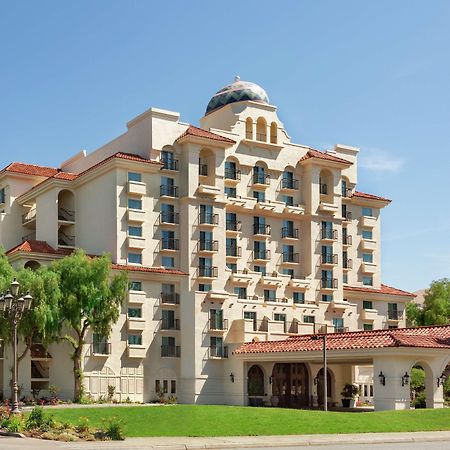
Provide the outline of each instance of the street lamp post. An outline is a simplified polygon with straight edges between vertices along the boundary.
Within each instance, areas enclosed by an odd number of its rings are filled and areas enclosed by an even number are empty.
[[[326,338],[326,332],[325,334],[321,334],[312,336],[311,340],[322,340],[323,348],[322,346],[323,356],[323,373],[324,393],[324,411],[328,411],[327,402],[328,393],[327,390],[327,359]]]
[[[0,296],[0,311],[11,323],[13,331],[13,408],[11,412],[14,414],[20,413],[18,395],[18,384],[17,380],[18,376],[17,357],[17,327],[24,313],[30,309],[32,300],[32,296],[28,293],[24,296],[19,296],[19,291],[20,285],[15,279],[11,284],[10,289],[7,293]]]

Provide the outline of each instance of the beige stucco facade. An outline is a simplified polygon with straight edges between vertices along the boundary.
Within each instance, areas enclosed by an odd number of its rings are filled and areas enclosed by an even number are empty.
[[[232,102],[213,110],[200,120],[201,130],[181,122],[179,113],[152,108],[128,122],[126,132],[88,155],[82,151],[60,165],[53,175],[37,170],[6,168],[0,175],[0,188],[4,193],[0,217],[0,243],[8,250],[26,241],[46,241],[56,252],[44,252],[17,248],[8,255],[15,266],[46,264],[76,246],[93,255],[109,251],[115,264],[126,266],[132,286],[120,317],[107,341],[94,348],[94,341],[86,343],[84,358],[86,389],[95,396],[106,394],[109,383],[114,385],[119,398],[146,402],[155,399],[157,386],[177,396],[179,402],[247,404],[246,384],[248,364],[232,354],[237,345],[254,340],[281,340],[293,333],[315,333],[405,326],[404,304],[412,298],[408,293],[381,285],[380,213],[390,200],[357,192],[357,148],[338,144],[327,154],[293,142],[273,106],[263,101],[245,100]],[[44,361],[47,375],[42,382],[30,378],[30,358],[21,363],[20,382],[24,391],[55,384],[63,397],[72,396],[71,365],[66,344],[53,344],[48,351],[52,358]],[[359,380],[358,368],[335,364],[333,396],[337,402],[342,384]],[[7,350],[0,365],[3,390],[7,393],[11,356]],[[373,384],[371,369],[361,370],[361,380]],[[309,367],[312,379],[320,368],[317,359]],[[264,367],[270,377],[270,366]]]

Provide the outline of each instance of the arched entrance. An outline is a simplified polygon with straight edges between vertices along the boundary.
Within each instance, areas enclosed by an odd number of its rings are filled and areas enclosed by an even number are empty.
[[[250,406],[263,406],[264,390],[264,374],[261,368],[256,365],[254,365],[249,368],[248,375],[247,389],[249,401]]]
[[[321,369],[320,369],[316,378],[317,388],[318,403],[319,407],[323,406],[324,404],[324,372],[323,368]],[[327,368],[327,391],[328,403],[332,397],[332,373]]]
[[[294,408],[304,408],[310,406],[309,381],[309,376],[307,368],[304,363],[276,363],[273,369],[272,376],[272,394],[275,400],[271,403],[277,403],[279,407]]]

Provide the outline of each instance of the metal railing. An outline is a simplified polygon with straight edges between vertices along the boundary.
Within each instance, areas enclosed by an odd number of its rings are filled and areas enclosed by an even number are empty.
[[[69,235],[61,231],[60,231],[58,235],[58,245],[74,247],[75,245],[75,236]]]
[[[228,319],[220,319],[212,317],[209,320],[209,330],[216,330],[223,331],[228,329]]]
[[[162,211],[160,214],[160,223],[164,223],[177,224],[179,223],[179,213],[172,212],[166,211]]]
[[[271,251],[269,250],[258,250],[252,252],[253,258],[253,260],[270,260],[271,258]]]
[[[267,142],[267,134],[263,133],[256,133],[256,140],[264,142]]]
[[[343,268],[346,269],[351,269],[353,268],[352,259],[348,259],[348,258],[343,260]]]
[[[217,252],[218,250],[218,241],[216,240],[199,240],[199,251],[206,251]]]
[[[343,220],[348,221],[352,220],[352,212],[350,211],[342,211],[342,214]]]
[[[281,234],[282,238],[293,238],[297,239],[299,235],[299,231],[298,228],[283,227],[282,229],[282,233]]]
[[[179,239],[171,238],[162,238],[161,241],[161,249],[164,250],[179,250]]]
[[[269,185],[270,183],[270,175],[267,175],[259,173],[253,173],[253,184],[258,184]]]
[[[75,211],[64,209],[66,208],[60,207],[58,210],[58,220],[68,221],[73,222],[75,221]]]
[[[281,187],[284,189],[298,190],[298,181],[297,179],[283,178],[282,177],[282,182]]]
[[[250,131],[246,131],[246,139],[251,140],[253,139],[253,133]]]
[[[266,224],[262,225],[264,224],[257,225],[259,224],[254,224],[253,227],[253,234],[256,235],[270,235],[271,233],[271,226]]]
[[[160,297],[160,303],[162,304],[175,305],[180,303],[180,297],[179,293],[171,292],[161,292]]]
[[[242,248],[238,246],[227,246],[226,249],[226,256],[235,257],[241,257],[242,255]]]
[[[208,174],[208,165],[206,164],[199,164],[199,175],[202,176],[207,176]]]
[[[36,218],[36,208],[32,209],[26,213],[22,215],[22,222],[23,224],[32,220]]]
[[[242,225],[240,221],[227,221],[226,224],[226,230],[229,231],[241,231],[241,225]]]
[[[168,345],[162,345],[161,348],[161,357],[180,357],[181,353],[181,349],[180,346]]]
[[[98,355],[110,355],[111,353],[111,343],[107,342],[93,342],[95,343],[91,343],[90,350],[91,355],[97,354]]]
[[[347,332],[349,331],[349,327],[341,326],[334,326],[334,328],[333,332],[336,333],[342,333]]]
[[[282,262],[285,263],[298,263],[299,261],[299,255],[298,253],[288,252],[283,252],[282,255]]]
[[[402,320],[403,318],[403,311],[397,311],[393,310],[395,311],[388,311],[388,319],[391,320]]]
[[[321,257],[321,263],[322,265],[327,264],[337,265],[338,263],[338,255],[336,254],[322,254]]]
[[[228,347],[226,346],[215,346],[211,345],[209,348],[209,357],[212,358],[228,358]]]
[[[168,159],[164,158],[160,160],[163,164],[163,169],[167,170],[178,171],[179,169],[179,161],[176,159]]]
[[[235,170],[229,169],[225,169],[225,179],[235,180],[240,181],[241,179],[241,171],[237,169]]]
[[[352,245],[352,236],[350,235],[346,235],[348,236],[343,236],[343,245]]]
[[[178,197],[178,186],[166,185],[160,185],[160,195],[163,196],[174,197],[174,198]]]
[[[179,330],[180,328],[180,320],[178,319],[166,318],[162,318],[160,321],[161,326],[160,329],[163,330]]]
[[[219,216],[218,214],[208,213],[200,213],[199,216],[199,224],[205,224],[214,225],[218,225],[219,220]]]
[[[338,234],[337,230],[329,228],[322,228],[321,233],[321,238],[324,239],[333,240],[337,240]]]
[[[328,279],[329,278],[324,278],[322,279],[321,280],[321,288],[326,289],[337,289],[338,285],[338,281],[336,278],[332,278]]]
[[[201,277],[216,278],[218,275],[218,268],[215,266],[198,266],[198,273],[199,277]]]

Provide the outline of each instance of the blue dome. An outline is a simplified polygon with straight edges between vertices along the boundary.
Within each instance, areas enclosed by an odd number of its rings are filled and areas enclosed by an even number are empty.
[[[219,90],[211,99],[206,109],[205,115],[206,115],[228,104],[243,101],[254,101],[268,104],[269,100],[268,96],[264,89],[255,83],[240,80],[240,78],[236,77],[234,82]]]

